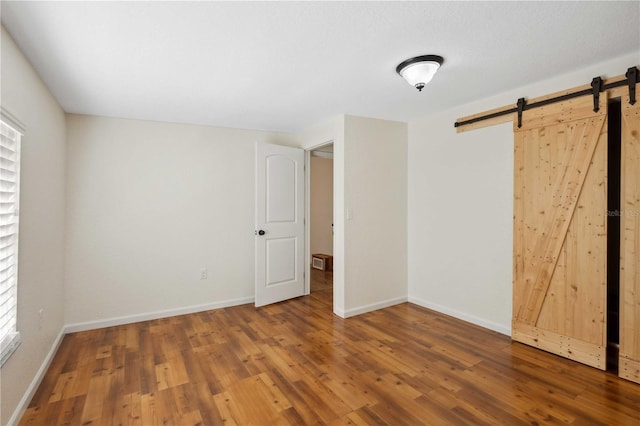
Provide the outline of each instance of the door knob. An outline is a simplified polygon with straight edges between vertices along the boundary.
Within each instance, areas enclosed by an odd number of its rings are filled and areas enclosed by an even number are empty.
[[[259,230],[258,233],[258,235],[262,236],[265,235],[266,232],[263,230]]]

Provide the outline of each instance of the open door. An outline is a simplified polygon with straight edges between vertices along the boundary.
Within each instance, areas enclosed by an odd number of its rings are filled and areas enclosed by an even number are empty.
[[[256,175],[255,194],[256,198],[255,239],[255,307],[261,306],[304,295],[305,290],[304,273],[304,182],[304,150],[269,144],[256,144]]]
[[[521,129],[514,125],[515,140],[514,245],[514,279],[512,339],[602,369],[606,366],[607,179],[607,96],[600,96],[600,111],[593,112],[593,99],[586,96],[527,111],[523,116]]]

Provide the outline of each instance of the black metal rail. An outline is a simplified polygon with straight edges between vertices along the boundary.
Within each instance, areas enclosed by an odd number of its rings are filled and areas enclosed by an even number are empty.
[[[594,99],[594,112],[599,111],[599,94],[604,91],[614,88],[624,86],[628,86],[629,90],[629,103],[633,106],[636,102],[636,84],[640,82],[640,71],[635,66],[629,68],[625,74],[626,79],[606,84],[603,84],[601,77],[595,77],[591,83],[591,89],[586,89],[531,103],[527,103],[525,98],[519,98],[516,104],[516,107],[496,112],[454,123],[454,127],[459,127],[501,116],[516,113],[518,114],[518,129],[522,124],[522,113],[525,111],[551,104],[564,101],[578,97],[592,95]]]

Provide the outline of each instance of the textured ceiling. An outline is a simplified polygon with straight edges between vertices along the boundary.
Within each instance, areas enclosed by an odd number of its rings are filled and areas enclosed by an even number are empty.
[[[636,52],[640,63],[640,2],[401,2],[22,2],[2,1],[2,21],[66,112],[266,130],[297,131],[340,113],[404,121],[586,66],[594,62]],[[426,54],[439,54],[446,61],[431,83],[420,94],[395,74],[395,66],[406,58]]]

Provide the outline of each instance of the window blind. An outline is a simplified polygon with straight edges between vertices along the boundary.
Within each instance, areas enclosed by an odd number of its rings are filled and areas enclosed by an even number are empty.
[[[19,206],[19,183],[20,143],[21,133],[3,121],[0,121],[0,353],[1,357],[0,365],[4,363],[19,344],[20,338],[17,328],[17,274]]]

